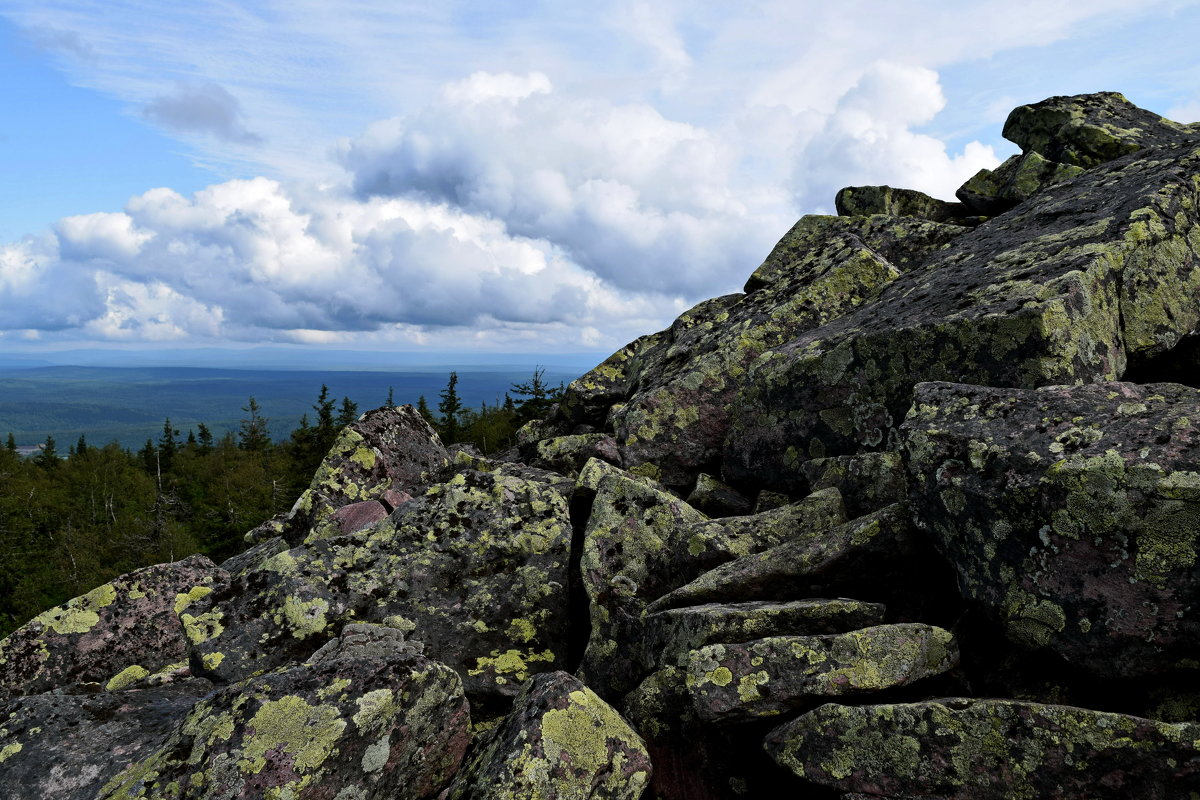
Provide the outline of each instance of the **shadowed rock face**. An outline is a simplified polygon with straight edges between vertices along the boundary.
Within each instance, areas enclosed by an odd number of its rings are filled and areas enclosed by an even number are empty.
[[[344,430],[296,507],[247,534],[252,547],[218,567],[200,556],[131,573],[39,616],[0,644],[0,793],[16,797],[361,800],[536,797],[725,800],[766,797],[914,800],[1200,799],[1200,257],[1200,129],[1163,120],[1114,94],[1057,97],[1015,110],[1004,130],[1023,153],[966,181],[955,204],[891,186],[848,187],[837,195],[839,215],[801,218],[736,293],[698,303],[665,330],[635,340],[575,382],[550,416],[521,428],[517,446],[491,461],[466,444],[446,448],[412,408],[372,410]]]

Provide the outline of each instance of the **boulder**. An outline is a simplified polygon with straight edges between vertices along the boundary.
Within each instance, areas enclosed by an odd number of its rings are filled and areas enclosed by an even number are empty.
[[[978,214],[990,216],[1002,213],[1023,202],[1045,188],[1071,179],[1083,173],[1082,167],[1047,160],[1034,151],[1025,154],[1012,156],[994,170],[982,169],[960,187],[955,193],[963,204]]]
[[[1200,269],[1192,252],[1200,248],[1200,196],[1190,176],[1200,172],[1200,148],[1176,144],[1154,150],[1152,157],[1126,157],[1094,168],[1071,181],[1045,189],[1018,208],[959,237],[917,269],[898,276],[867,303],[766,353],[756,361],[731,412],[734,420],[724,450],[723,476],[735,484],[754,481],[766,488],[789,491],[802,484],[802,464],[810,459],[897,447],[896,429],[911,404],[912,385],[925,380],[951,380],[985,385],[1024,387],[1114,379],[1126,369],[1171,348],[1200,323]]]
[[[910,623],[877,626],[849,632],[818,636],[776,636],[735,644],[715,644],[702,647],[689,654],[686,684],[699,717],[707,721],[729,722],[776,716],[803,707],[816,698],[870,693],[899,687],[948,671],[958,663],[958,648],[951,632],[924,624]]]
[[[579,675],[604,698],[616,699],[631,690],[650,668],[641,662],[642,615],[650,602],[718,564],[771,546],[811,529],[824,529],[844,519],[844,507],[836,491],[826,491],[798,503],[758,515],[711,520],[679,499],[633,479],[614,474],[601,479],[584,534],[581,561],[581,577],[589,599],[591,630]]]
[[[523,448],[524,461],[531,466],[554,471],[567,475],[577,475],[592,457],[620,466],[621,456],[615,440],[609,435],[600,433],[591,434],[561,436],[539,440]]]
[[[668,610],[648,615],[645,619],[646,662],[656,666],[665,665],[686,666],[690,652],[713,643],[740,643],[766,637],[790,634],[824,634],[845,632],[882,624],[885,610],[882,604],[845,599],[808,599],[788,602],[757,601],[727,604],[713,603]]]
[[[1108,383],[1024,390],[932,383],[918,386],[913,410],[903,429],[909,465],[915,519],[956,568],[964,595],[986,608],[1005,627],[1011,640],[1027,647],[1048,647],[1073,664],[1106,676],[1136,676],[1196,665],[1200,658],[1200,568],[1200,426],[1200,390],[1173,384]]]
[[[711,517],[741,516],[751,513],[752,507],[750,500],[740,492],[711,475],[701,473],[697,478],[696,483],[686,501],[694,508]]]
[[[901,217],[914,217],[935,222],[959,222],[970,213],[962,204],[952,203],[937,199],[916,190],[895,188],[888,186],[857,186],[840,189],[835,198],[835,207],[839,216],[863,216],[879,214]]]
[[[475,745],[471,755],[449,790],[451,800],[515,800],[534,797],[546,800],[639,800],[648,782],[653,768],[643,740],[616,711],[576,678],[564,672],[538,674],[525,683],[513,703],[513,710]]]
[[[900,453],[888,451],[810,460],[801,467],[812,492],[835,487],[842,496],[850,518],[856,518],[895,503],[904,501],[907,497],[907,475]]]
[[[75,599],[42,613],[0,642],[0,691],[5,696],[35,694],[76,682],[107,683],[120,674],[145,676],[174,662],[187,661],[188,643],[180,616],[193,603],[224,586],[229,576],[204,556],[195,555],[177,562],[147,567],[121,576]]]
[[[862,792],[874,797],[955,800],[1180,800],[1200,793],[1200,724],[1169,724],[1136,717],[1069,707],[1012,701],[954,698],[919,703],[864,706],[825,705],[771,732],[764,745],[775,759],[808,781],[847,792]]]
[[[16,799],[95,800],[102,787],[127,767],[154,753],[195,704],[214,691],[212,683],[201,679],[188,679],[159,687],[113,693],[94,690],[81,693],[54,692],[10,699],[0,704],[0,794]]]
[[[351,621],[377,622],[398,628],[459,672],[474,700],[512,696],[532,673],[562,668],[566,661],[568,560],[572,531],[567,498],[551,485],[522,475],[538,472],[522,466],[493,464],[493,472],[467,469],[399,507],[388,519],[355,534],[318,540],[272,557],[193,609],[186,619],[197,659],[212,677],[233,681],[307,657]]]
[[[1173,122],[1132,104],[1121,94],[1112,91],[1084,95],[1052,97],[1038,103],[1020,106],[1012,111],[1006,121],[1001,135],[1022,147],[1024,153],[1036,153],[1050,160],[1088,169],[1145,148],[1165,146],[1200,139],[1200,132],[1188,126]]]
[[[432,428],[411,405],[382,407],[366,413],[342,431],[319,467],[309,487],[288,512],[246,534],[248,541],[255,542],[279,535],[294,545],[311,535],[324,537],[343,533],[343,524],[333,516],[343,506],[380,499],[389,491],[415,494],[448,464],[449,454]]]
[[[449,783],[460,764],[470,738],[470,714],[460,678],[450,667],[411,654],[396,631],[370,631],[371,626],[354,625],[333,645],[322,649],[312,660],[230,685],[199,701],[155,751],[124,768],[103,786],[96,800],[116,800],[136,796],[170,799],[227,800],[285,796],[303,800],[338,797],[380,798],[401,796],[418,800],[436,797]]]

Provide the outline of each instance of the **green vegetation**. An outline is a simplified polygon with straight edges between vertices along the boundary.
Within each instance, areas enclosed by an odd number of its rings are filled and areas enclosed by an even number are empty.
[[[359,416],[358,405],[345,396],[339,407],[324,384],[312,408],[314,423],[306,413],[287,437],[272,442],[267,411],[250,396],[237,429],[218,439],[203,421],[184,434],[167,418],[159,435],[134,453],[115,442],[96,448],[81,434],[63,458],[53,435],[48,435],[37,454],[22,459],[11,433],[0,451],[0,636],[6,635],[31,617],[126,572],[150,564],[172,561],[200,552],[219,562],[242,550],[244,533],[272,516],[288,510],[307,485],[340,430]],[[539,367],[528,383],[516,383],[501,402],[466,408],[457,393],[458,375],[451,373],[435,418],[422,396],[417,406],[448,444],[467,443],[491,454],[512,446],[519,426],[544,413],[561,395],[563,386],[549,387]]]

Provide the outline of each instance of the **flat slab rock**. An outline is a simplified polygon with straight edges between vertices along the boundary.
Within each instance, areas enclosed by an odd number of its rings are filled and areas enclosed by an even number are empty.
[[[1200,793],[1200,723],[1171,724],[1119,714],[1009,700],[954,698],[919,703],[866,706],[825,705],[772,731],[764,747],[780,763],[810,782],[872,797],[947,800],[1184,800]]]
[[[139,669],[141,677],[168,665],[187,659],[188,643],[179,615],[192,603],[224,585],[229,576],[204,556],[196,555],[177,562],[151,566],[123,575],[81,596],[42,613],[0,642],[0,696],[35,694],[78,681],[106,684],[120,673]]]
[[[396,796],[397,787],[403,787],[403,797],[418,800],[435,797],[447,786],[460,764],[470,737],[470,715],[461,680],[450,667],[411,654],[397,631],[357,624],[310,662],[258,676],[212,693],[194,706],[155,751],[126,767],[104,784],[96,800],[123,800],[134,797],[181,800],[255,800],[259,798],[372,798]]]
[[[668,610],[645,617],[647,661],[656,665],[668,664],[685,667],[690,652],[709,644],[740,643],[772,636],[841,633],[881,624],[886,610],[882,604],[841,598],[837,599],[809,599],[786,602],[758,601],[725,604],[713,603]]]
[[[951,669],[958,664],[958,647],[950,631],[916,622],[872,627],[840,634],[817,636],[777,636],[736,644],[714,644],[697,649],[689,655],[686,683],[699,717],[711,721],[737,721],[774,716],[801,707],[815,698],[860,694],[904,686]]]
[[[562,672],[542,673],[529,680],[515,699],[512,712],[478,743],[450,788],[449,797],[454,800],[636,800],[641,796],[651,777],[651,761],[640,735],[610,706],[572,675]]]
[[[1023,391],[931,382],[917,387],[913,410],[903,429],[910,472],[914,517],[956,567],[963,592],[989,610],[1005,627],[1010,638],[1028,647],[1047,647],[1074,664],[1103,675],[1134,676],[1196,665],[1200,650],[1200,390],[1173,384],[1106,383]]]

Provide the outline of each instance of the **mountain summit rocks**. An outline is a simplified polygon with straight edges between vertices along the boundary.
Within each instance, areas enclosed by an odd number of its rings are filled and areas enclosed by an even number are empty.
[[[837,215],[800,219],[735,294],[700,302],[665,330],[636,339],[573,383],[548,417],[523,429],[519,446],[492,459],[447,447],[411,407],[376,409],[345,429],[295,509],[249,533],[250,549],[219,567],[200,556],[131,573],[37,617],[0,644],[0,791],[2,797],[346,800],[464,798],[720,800],[774,796],[882,800],[1200,798],[1200,223],[1200,128],[1164,120],[1112,93],[1052,98],[1014,110],[1003,131],[1023,152],[966,180],[953,203],[897,187],[847,187],[836,196]]]

